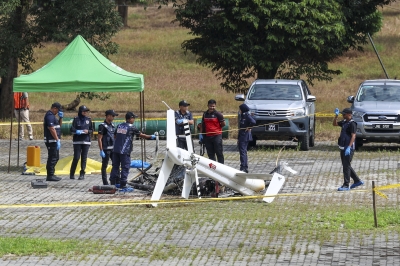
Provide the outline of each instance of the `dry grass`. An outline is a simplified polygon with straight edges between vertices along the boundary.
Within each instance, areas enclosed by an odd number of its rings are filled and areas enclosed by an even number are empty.
[[[152,117],[157,116],[156,111],[163,111],[167,109],[161,102],[166,101],[171,107],[175,108],[180,99],[184,99],[191,103],[191,109],[195,114],[205,110],[207,101],[212,98],[217,100],[217,109],[227,114],[236,113],[239,103],[234,100],[234,94],[225,92],[219,85],[220,82],[209,69],[195,63],[196,58],[192,53],[185,54],[181,47],[182,42],[190,37],[187,29],[179,27],[177,23],[170,23],[174,18],[174,11],[172,7],[164,7],[160,10],[155,7],[149,7],[146,11],[141,7],[129,7],[128,27],[121,30],[114,39],[120,46],[120,54],[111,56],[111,60],[121,67],[132,72],[144,74],[145,82],[145,111],[154,112],[145,116]],[[316,82],[310,89],[317,96],[316,112],[331,112],[336,107],[343,108],[349,106],[346,100],[347,96],[356,94],[359,83],[366,79],[385,78],[384,73],[372,48],[369,43],[365,48],[365,53],[350,51],[330,64],[332,68],[340,70],[344,73],[336,77],[330,82]],[[400,20],[398,16],[400,8],[399,2],[383,9],[384,19],[382,30],[377,34],[373,38],[390,78],[400,76],[399,57],[400,56],[398,38],[400,34],[399,28]],[[116,92],[111,94],[111,98],[105,102],[97,100],[83,100],[82,103],[88,106],[93,110],[92,117],[102,117],[104,110],[112,108],[121,112],[132,111],[139,112],[139,93],[122,93]],[[31,93],[31,121],[41,121],[44,111],[48,109],[52,102],[58,101],[63,104],[68,103],[75,98],[74,93]],[[46,43],[44,48],[35,50],[37,61],[33,69],[37,69],[44,65],[60,52],[66,46],[62,44]],[[317,140],[333,138],[329,119],[320,120],[317,126]],[[4,137],[2,132],[7,130],[3,126],[0,130],[0,136]],[[76,112],[66,113],[66,116],[75,116]],[[39,133],[41,128],[36,129]]]

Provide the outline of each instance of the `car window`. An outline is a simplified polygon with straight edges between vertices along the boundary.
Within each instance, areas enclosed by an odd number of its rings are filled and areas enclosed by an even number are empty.
[[[255,84],[250,90],[248,96],[248,100],[302,100],[303,96],[302,95],[301,89],[299,85],[295,85],[273,84]]]
[[[367,85],[360,88],[356,98],[358,102],[369,101],[377,101],[392,102],[396,102],[400,101],[400,86],[392,85]]]

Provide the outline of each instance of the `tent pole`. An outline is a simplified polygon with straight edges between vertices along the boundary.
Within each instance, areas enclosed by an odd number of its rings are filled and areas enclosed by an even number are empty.
[[[140,94],[140,124],[142,133],[146,134],[145,133],[144,126],[143,120],[144,122],[144,114],[143,97],[144,99],[143,91],[141,91]],[[145,140],[141,138],[141,153],[142,169],[142,173],[144,170],[144,163],[145,159],[144,142]]]
[[[15,106],[11,105],[11,112],[10,133],[10,137],[9,150],[9,154],[8,169],[8,173],[10,173],[10,168],[11,152],[12,139],[12,135],[13,119],[13,113],[14,107]]]

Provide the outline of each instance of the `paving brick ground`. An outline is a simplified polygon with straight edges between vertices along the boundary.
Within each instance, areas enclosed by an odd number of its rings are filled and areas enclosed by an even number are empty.
[[[135,249],[142,250],[162,244],[177,248],[174,252],[184,255],[168,256],[163,259],[151,259],[147,256],[121,255],[116,255],[111,251],[96,255],[88,255],[84,259],[68,258],[6,255],[0,261],[0,265],[171,265],[349,265],[400,265],[400,247],[398,234],[389,230],[387,234],[381,235],[370,234],[362,235],[346,236],[338,232],[339,240],[321,244],[311,241],[296,241],[291,235],[267,237],[268,232],[255,229],[246,234],[220,234],[221,227],[229,227],[232,231],[244,226],[234,221],[228,221],[215,224],[192,225],[189,230],[178,231],[171,235],[167,224],[161,231],[162,221],[153,221],[151,212],[128,215],[115,214],[106,207],[88,207],[28,208],[0,208],[0,227],[2,236],[40,237],[54,239],[99,240],[109,244],[111,249],[123,249],[124,244],[136,243]],[[287,180],[280,195],[294,194],[313,195],[309,197],[278,197],[276,201],[288,203],[293,202],[309,204],[310,200],[315,204],[327,202],[346,205],[371,203],[371,194],[364,191],[371,188],[371,183],[374,179],[378,185],[398,184],[399,153],[397,144],[373,145],[366,145],[354,156],[353,165],[366,184],[359,192],[343,193],[335,192],[342,182],[341,165],[337,148],[333,142],[319,142],[308,152],[298,151],[296,146],[288,142],[265,142],[255,150],[249,152],[250,161],[249,170],[254,173],[268,173],[274,168],[277,156],[286,162],[299,173],[295,175],[286,173]],[[64,175],[62,181],[49,183],[48,189],[31,189],[30,181],[39,177],[22,175],[22,165],[26,160],[26,146],[37,145],[41,147],[41,160],[44,164],[47,155],[42,141],[24,141],[20,143],[20,166],[17,166],[17,142],[12,140],[11,157],[11,170],[8,174],[9,141],[0,139],[0,205],[11,204],[35,204],[50,203],[118,201],[134,198],[138,199],[149,198],[146,192],[137,190],[130,194],[95,195],[87,191],[91,186],[102,184],[100,175],[88,175],[84,181],[70,180]],[[238,153],[234,139],[224,141],[226,164],[238,169]],[[383,204],[396,207],[399,201],[398,189],[384,191],[390,197]],[[61,157],[72,155],[72,141],[62,141]],[[99,161],[97,145],[94,141],[88,157]],[[279,256],[275,253],[261,252],[274,247],[283,247]],[[147,141],[146,150],[149,155],[154,151],[154,142]],[[159,159],[163,157],[165,141],[160,141],[160,151]],[[133,158],[138,158],[140,145],[132,152]],[[248,246],[260,248],[259,252],[249,252]],[[285,144],[285,148],[279,155],[279,149]],[[137,173],[132,169],[131,176]],[[197,153],[200,148],[196,145]]]

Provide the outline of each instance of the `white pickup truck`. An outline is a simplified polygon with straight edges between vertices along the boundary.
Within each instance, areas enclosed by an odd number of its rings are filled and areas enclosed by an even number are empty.
[[[378,80],[367,80],[361,83],[356,96],[348,96],[347,101],[352,104],[351,108],[353,112],[353,120],[357,123],[356,142],[356,149],[365,143],[372,142],[395,142],[400,143],[400,80],[386,79],[380,79]]]

